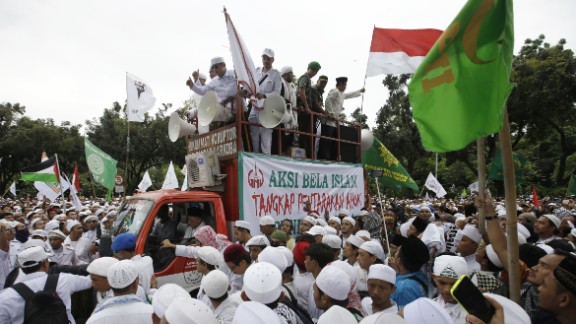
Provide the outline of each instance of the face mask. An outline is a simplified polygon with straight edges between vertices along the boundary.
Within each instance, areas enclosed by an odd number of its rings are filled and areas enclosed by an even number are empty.
[[[21,230],[17,230],[15,236],[16,239],[22,243],[24,243],[27,241],[30,234],[28,230],[27,229],[23,229]]]

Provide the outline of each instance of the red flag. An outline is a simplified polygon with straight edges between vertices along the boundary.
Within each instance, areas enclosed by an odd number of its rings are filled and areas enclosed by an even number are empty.
[[[367,77],[374,76],[381,74],[403,74],[414,73],[419,65],[440,36],[443,31],[434,29],[405,30],[399,29],[390,29],[374,28],[366,74]]]
[[[540,205],[537,193],[535,188],[533,185],[533,202],[534,206],[540,206]]]
[[[79,173],[77,164],[76,163],[74,170],[73,178],[72,181],[75,188],[77,192],[80,192],[80,188]]]

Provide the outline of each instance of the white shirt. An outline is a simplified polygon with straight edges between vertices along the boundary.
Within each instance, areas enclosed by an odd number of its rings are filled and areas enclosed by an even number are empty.
[[[238,304],[233,301],[229,298],[227,298],[214,310],[214,314],[219,322],[219,324],[228,324],[232,323]]]
[[[466,322],[466,317],[467,313],[464,309],[459,303],[453,304],[445,303],[442,297],[443,296],[437,296],[439,297],[432,299],[435,301],[440,304],[440,306],[446,310],[446,311],[450,316],[454,322],[454,324],[465,324]]]
[[[360,96],[362,92],[359,90],[352,92],[348,92],[346,93],[342,92],[336,88],[330,90],[326,98],[325,103],[325,111],[333,117],[335,118],[339,118],[340,114],[343,109],[343,104],[345,99],[354,98]],[[328,120],[326,123],[327,125],[335,127],[336,123],[334,121]]]
[[[17,254],[20,252],[22,244],[21,242],[15,239],[14,239],[10,241],[10,250],[9,248],[10,262],[11,268],[13,268],[16,266],[17,258]]]
[[[264,73],[261,67],[256,69],[256,82],[260,83],[259,82],[267,75],[266,79],[259,85],[260,93],[265,95],[274,94],[280,95],[282,84],[282,79],[279,72],[273,68]],[[251,109],[249,119],[256,121],[259,111],[258,109]]]
[[[131,258],[138,270],[139,274],[139,284],[144,290],[147,294],[150,290],[150,284],[151,278],[154,273],[153,264],[152,258],[148,256],[135,255],[135,256]]]
[[[312,284],[309,288],[308,303],[308,307],[309,313],[313,321],[315,322],[320,318],[323,313],[324,315],[324,310],[317,308],[314,298],[314,291],[313,286]]]
[[[19,324],[23,323],[25,301],[14,289],[10,288],[0,291],[0,323],[5,324]],[[91,286],[91,280],[89,276],[80,276],[64,273],[60,273],[56,291],[65,305],[69,320],[73,323],[75,323],[74,319],[71,313],[71,297],[72,293],[90,288]],[[47,273],[43,272],[35,272],[25,276],[22,282],[28,286],[32,291],[36,292],[42,290],[45,285],[47,277]]]
[[[70,247],[61,246],[61,248],[57,250],[53,250],[53,255],[49,259],[50,261],[55,262],[59,265],[74,265],[84,264],[85,262],[80,261],[76,255],[75,250]]]
[[[473,254],[465,257],[464,258],[468,266],[469,274],[473,274],[472,273],[477,271],[481,271],[481,269],[480,265],[476,260],[476,253]]]
[[[194,83],[192,87],[192,91],[200,95],[204,95],[209,91],[213,91],[215,92],[219,102],[221,102],[231,96],[235,96],[237,93],[236,78],[233,70],[226,70],[226,71],[223,77],[217,76],[213,79],[207,84],[203,86],[198,83]],[[229,107],[229,105],[226,106]]]
[[[203,220],[196,228],[192,228],[191,226],[187,226],[185,231],[183,239],[188,239],[194,237],[195,237],[195,233],[197,229],[201,227],[206,225]]]
[[[300,306],[307,311],[308,307],[309,289],[313,285],[315,281],[313,275],[307,272],[301,273],[295,265],[294,270],[294,284],[296,292],[296,296],[299,307]]]
[[[363,308],[366,315],[370,315],[375,314],[373,311],[372,306],[372,300],[369,296],[362,299],[361,304]],[[391,313],[395,314],[398,313],[398,308],[397,304],[393,301],[391,299],[392,305],[392,306],[381,311],[376,313],[377,314],[384,313]]]
[[[356,286],[357,287],[357,291],[362,292],[368,291],[367,282],[368,278],[367,280],[368,273],[367,271],[363,269],[358,265],[359,266],[354,266],[357,268],[358,274],[358,278]]]
[[[120,304],[108,307],[91,316],[86,323],[91,324],[145,324],[149,323],[152,324],[152,317],[153,309],[152,305],[146,304],[142,302],[131,302],[133,303]]]
[[[94,230],[90,230],[83,233],[82,237],[86,238],[88,241],[92,243],[93,242],[96,240],[97,240],[97,231],[95,228]]]
[[[72,241],[69,236],[64,240],[63,245],[65,247],[69,247],[75,250],[77,256],[79,260],[88,263],[92,261],[90,254],[90,250],[91,242],[85,238],[81,237],[76,241]]]
[[[2,290],[4,286],[5,282],[7,276],[11,270],[10,259],[9,253],[5,251],[1,250],[0,251],[0,290]]]

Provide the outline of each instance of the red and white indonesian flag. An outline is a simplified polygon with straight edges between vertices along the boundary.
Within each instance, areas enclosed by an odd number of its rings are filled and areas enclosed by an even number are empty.
[[[430,29],[408,30],[374,28],[369,57],[367,66],[366,77],[376,76],[382,74],[409,74],[414,73],[419,65],[423,60],[442,33],[442,30]]]
[[[237,80],[242,85],[253,95],[260,92],[259,85],[256,79],[256,71],[254,63],[243,40],[236,29],[227,12],[225,11],[225,15],[230,45],[230,49],[232,57],[234,69],[236,74]]]
[[[156,99],[150,86],[146,82],[134,75],[127,73],[126,76],[127,104],[127,113],[128,121],[144,122],[145,118],[144,113],[150,110],[154,106]]]

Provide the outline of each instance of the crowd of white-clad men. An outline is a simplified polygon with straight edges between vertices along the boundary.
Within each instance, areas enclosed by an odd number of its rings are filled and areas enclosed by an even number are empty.
[[[505,205],[488,196],[485,201],[413,200],[390,202],[383,208],[367,199],[366,208],[354,215],[345,210],[320,215],[309,207],[295,230],[291,221],[278,222],[269,215],[260,219],[260,233],[250,233],[250,224],[241,220],[234,223],[235,244],[199,220],[191,231],[199,244],[195,246],[176,245],[167,240],[161,243],[163,249],[175,249],[175,256],[197,259],[197,269],[202,275],[200,290],[195,298],[177,284],[165,284],[157,288],[151,257],[135,254],[136,236],[126,233],[116,236],[111,243],[115,257],[99,257],[97,245],[102,233],[109,234],[115,215],[115,203],[90,202],[80,211],[69,207],[64,214],[57,203],[48,205],[35,201],[3,201],[0,217],[0,290],[0,323],[47,323],[58,316],[56,309],[38,320],[20,292],[24,286],[35,292],[44,290],[54,274],[59,274],[54,291],[61,300],[63,316],[72,323],[360,323],[483,323],[479,319],[468,314],[449,292],[460,276],[467,275],[496,310],[490,323],[573,323],[576,313],[576,267],[574,218],[576,213],[573,200],[548,201],[537,207],[524,200],[517,201],[521,289],[521,304],[508,300],[508,254],[505,235],[506,217]],[[477,208],[483,208],[486,215],[486,236],[477,229]],[[74,309],[72,304],[91,305],[88,309]]]

